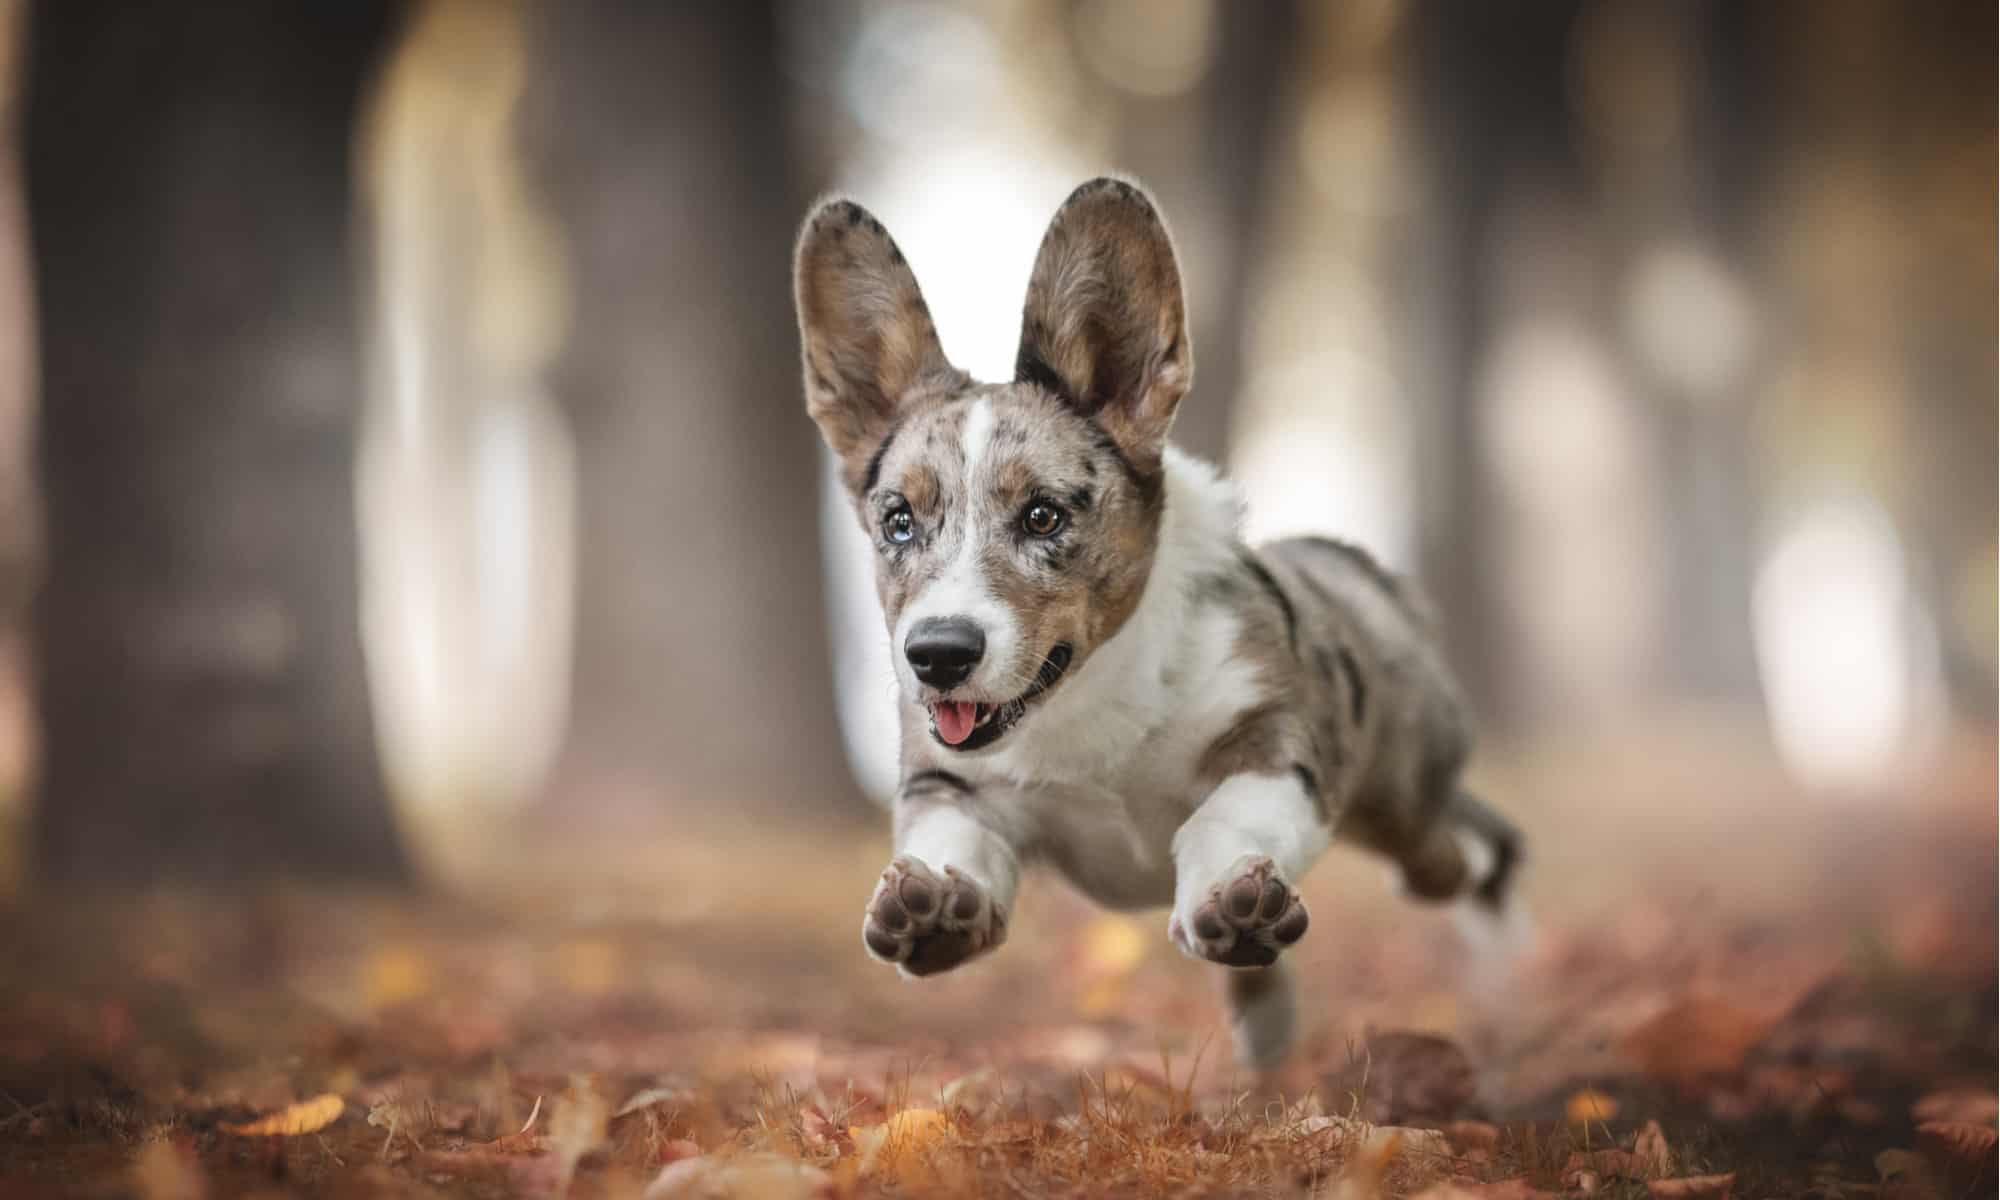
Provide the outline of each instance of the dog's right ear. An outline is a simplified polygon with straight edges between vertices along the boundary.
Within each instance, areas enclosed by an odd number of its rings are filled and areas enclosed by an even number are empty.
[[[801,335],[807,411],[840,461],[850,490],[859,487],[873,453],[893,427],[900,408],[915,391],[959,386],[967,379],[946,361],[930,314],[909,265],[880,222],[854,202],[836,199],[820,203],[806,219],[795,252],[795,296]]]

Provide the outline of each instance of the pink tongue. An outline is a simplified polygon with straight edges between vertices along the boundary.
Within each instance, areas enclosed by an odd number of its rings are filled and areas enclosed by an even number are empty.
[[[977,709],[975,703],[961,702],[941,702],[934,707],[934,720],[938,734],[947,744],[955,746],[965,741],[970,735],[974,726]]]

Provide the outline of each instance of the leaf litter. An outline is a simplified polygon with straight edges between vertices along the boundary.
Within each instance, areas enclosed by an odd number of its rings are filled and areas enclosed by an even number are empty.
[[[1299,1058],[1281,1076],[1253,1080],[1229,1063],[1212,974],[1179,958],[1145,920],[1104,916],[1053,888],[1026,895],[1004,951],[962,973],[908,986],[860,956],[847,906],[826,903],[869,879],[880,841],[695,854],[651,844],[622,871],[614,849],[587,860],[601,888],[584,901],[513,885],[469,903],[278,891],[253,921],[236,904],[160,896],[104,914],[19,905],[0,914],[15,969],[0,975],[0,1186],[33,1195],[133,1194],[152,1200],[249,1194],[693,1197],[1313,1195],[1329,1197],[1941,1197],[1992,1193],[1996,1126],[1991,805],[1905,832],[1860,831],[1745,899],[1669,871],[1607,885],[1561,874],[1536,880],[1540,939],[1505,976],[1469,980],[1466,950],[1446,921],[1369,890],[1355,872],[1325,871],[1306,882],[1316,926],[1295,960],[1306,987]],[[721,909],[664,933],[655,917],[663,860],[679,889],[719,889],[728,877],[702,874],[753,853],[787,881],[735,920]],[[1946,903],[1958,923],[1907,922]]]

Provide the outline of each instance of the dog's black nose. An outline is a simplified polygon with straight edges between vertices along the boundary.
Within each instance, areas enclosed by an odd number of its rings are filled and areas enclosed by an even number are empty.
[[[965,617],[927,618],[914,624],[906,641],[905,654],[917,677],[926,684],[941,689],[954,687],[968,678],[983,656],[986,639],[980,627]]]

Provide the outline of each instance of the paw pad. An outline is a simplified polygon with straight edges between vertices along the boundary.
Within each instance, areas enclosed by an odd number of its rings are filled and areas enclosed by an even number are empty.
[[[913,856],[898,856],[885,871],[864,916],[864,946],[876,958],[899,966],[908,975],[921,976],[942,972],[1000,944],[1006,936],[1005,919],[976,880],[949,866],[940,874]]]
[[[1280,951],[1298,941],[1308,929],[1309,917],[1304,901],[1278,874],[1275,864],[1266,856],[1242,859],[1223,882],[1213,886],[1184,922],[1178,916],[1171,927],[1174,940],[1192,955],[1229,966],[1260,967],[1274,964]]]

